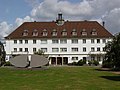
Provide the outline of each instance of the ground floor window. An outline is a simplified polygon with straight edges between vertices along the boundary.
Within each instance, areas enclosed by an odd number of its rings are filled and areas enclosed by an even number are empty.
[[[91,60],[95,60],[95,56],[91,56]]]
[[[83,57],[83,60],[86,60],[86,57]]]
[[[101,61],[101,57],[99,56],[97,56],[97,61]]]
[[[72,57],[72,60],[78,60],[78,57]]]

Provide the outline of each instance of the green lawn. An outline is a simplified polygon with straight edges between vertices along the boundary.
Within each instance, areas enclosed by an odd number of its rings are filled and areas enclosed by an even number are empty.
[[[120,90],[120,75],[117,75],[110,72],[104,71],[95,70],[98,68],[96,67],[49,67],[49,69],[45,70],[18,70],[7,68],[0,68],[0,90]]]

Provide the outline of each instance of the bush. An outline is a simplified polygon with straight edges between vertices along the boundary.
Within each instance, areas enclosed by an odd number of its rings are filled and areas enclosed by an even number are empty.
[[[103,61],[102,66],[104,68],[110,68],[114,67],[113,64],[113,62]]]
[[[6,62],[5,62],[4,66],[14,66],[8,61]]]
[[[93,60],[93,64],[96,66],[99,65],[99,61],[95,60]]]
[[[88,60],[89,67],[90,66],[94,63],[90,60]]]
[[[86,60],[79,60],[77,63],[78,66],[84,66],[82,65],[86,64]]]
[[[77,64],[77,62],[73,62],[68,64],[68,65],[72,66],[76,66]]]

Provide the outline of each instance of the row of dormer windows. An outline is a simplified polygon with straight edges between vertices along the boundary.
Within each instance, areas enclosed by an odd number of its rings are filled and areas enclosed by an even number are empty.
[[[71,33],[73,37],[74,36],[77,36],[78,33],[77,33],[76,29],[73,29]],[[84,28],[81,33],[82,36],[87,36],[88,33],[87,32]],[[32,36],[38,36],[38,31],[36,29],[32,32]],[[48,36],[48,33],[46,29],[44,29],[42,33],[42,36]],[[57,30],[54,29],[51,34],[53,35],[51,36],[57,36],[58,33]],[[61,33],[62,36],[67,36],[67,32],[68,33],[65,28]],[[28,36],[29,33],[28,30],[24,30],[23,35],[24,36]],[[95,29],[94,28],[91,32],[91,35],[97,35],[97,33]]]

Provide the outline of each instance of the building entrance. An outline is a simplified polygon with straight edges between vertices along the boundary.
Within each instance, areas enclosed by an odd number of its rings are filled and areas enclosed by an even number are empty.
[[[51,65],[67,65],[68,63],[68,57],[50,57],[50,61]]]

